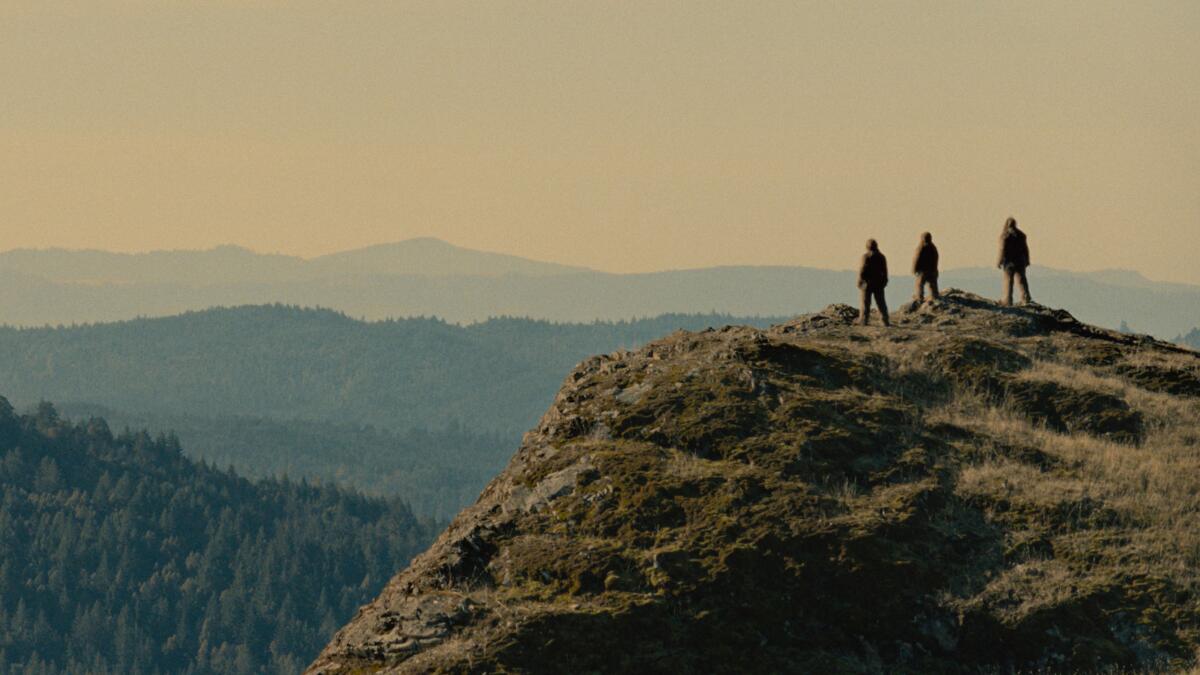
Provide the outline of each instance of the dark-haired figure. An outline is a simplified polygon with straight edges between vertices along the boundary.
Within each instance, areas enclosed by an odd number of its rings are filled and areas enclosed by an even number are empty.
[[[914,257],[913,272],[916,278],[916,301],[921,304],[925,299],[925,285],[929,286],[931,299],[936,300],[940,298],[938,283],[939,252],[934,244],[931,233],[926,232],[921,235],[920,242]]]
[[[881,253],[875,240],[871,238],[867,243],[867,252],[863,257],[859,275],[858,286],[861,291],[861,322],[864,326],[869,324],[872,297],[878,306],[884,326],[890,326],[890,322],[884,290],[888,282],[888,274],[886,257]]]
[[[1026,271],[1030,264],[1030,255],[1025,233],[1018,228],[1016,220],[1010,216],[1006,222],[1000,240],[1000,254],[998,266],[1004,273],[1004,296],[1001,304],[1012,305],[1014,281],[1020,284],[1023,305],[1032,302],[1027,279]]]

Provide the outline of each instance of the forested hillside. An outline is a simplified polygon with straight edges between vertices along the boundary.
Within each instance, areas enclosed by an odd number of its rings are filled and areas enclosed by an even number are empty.
[[[81,420],[93,416],[105,417],[114,429],[169,429],[177,435],[188,455],[219,467],[235,466],[239,472],[252,477],[289,476],[293,478],[305,477],[352,486],[370,495],[401,496],[417,514],[447,520],[478,496],[481,487],[501,469],[519,442],[519,435],[477,434],[457,424],[434,431],[417,428],[402,431],[366,426],[297,420],[285,421],[246,416],[203,417],[183,415],[133,415],[89,405],[61,405],[62,414]]]
[[[217,416],[238,414],[374,425],[392,429],[439,428],[458,420],[472,430],[521,433],[534,423],[570,367],[589,354],[633,347],[679,328],[695,330],[743,320],[721,315],[670,315],[638,321],[559,324],[521,319],[498,319],[464,327],[429,318],[362,323],[337,312],[273,305],[210,310],[166,318],[64,328],[0,329],[0,390],[24,404],[42,399],[66,402],[90,402],[125,411]]]
[[[188,454],[256,476],[290,475],[337,482],[382,495],[401,495],[421,514],[448,518],[473,499],[489,478],[507,462],[522,433],[533,425],[572,366],[590,354],[631,348],[680,328],[695,330],[732,323],[771,324],[773,319],[744,319],[720,315],[671,315],[637,321],[560,324],[522,319],[499,319],[463,327],[430,318],[365,323],[335,312],[274,305],[213,310],[167,318],[73,327],[32,329],[0,328],[0,388],[22,409],[43,400],[55,400],[70,417],[105,416],[114,426],[176,432]]]
[[[114,435],[101,418],[78,424],[66,423],[48,403],[31,415],[16,416],[7,400],[0,398],[0,673],[297,673],[340,624],[379,590],[390,575],[431,540],[431,524],[418,521],[403,502],[365,497],[336,488],[273,480],[255,482],[183,457],[176,439],[137,433]]]

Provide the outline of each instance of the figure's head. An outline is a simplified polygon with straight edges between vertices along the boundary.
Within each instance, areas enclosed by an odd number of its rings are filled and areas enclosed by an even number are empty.
[[[878,245],[875,239],[869,239],[867,242],[866,247],[868,251],[874,252],[878,251]]]
[[[932,244],[933,241],[932,234],[928,232],[924,232],[921,236],[921,242],[925,244]]]
[[[1011,231],[1017,229],[1017,221],[1011,216],[1006,219],[1004,230]]]

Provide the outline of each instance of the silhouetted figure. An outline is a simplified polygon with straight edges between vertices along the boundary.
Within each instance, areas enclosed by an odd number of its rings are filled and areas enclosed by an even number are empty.
[[[859,276],[858,285],[861,291],[861,324],[868,326],[872,297],[878,306],[884,326],[890,326],[890,322],[884,290],[888,283],[887,258],[879,251],[878,244],[873,238],[867,242],[867,252],[863,258]]]
[[[913,272],[916,278],[916,299],[918,303],[924,302],[925,296],[925,286],[929,285],[931,298],[935,300],[940,298],[938,283],[939,252],[933,242],[931,233],[926,232],[921,235],[921,240],[914,257]]]
[[[1032,301],[1026,275],[1026,270],[1030,264],[1030,255],[1025,233],[1018,229],[1015,218],[1009,217],[1006,222],[1000,240],[1000,255],[998,266],[1004,272],[1004,296],[1001,304],[1012,305],[1014,280],[1019,283],[1022,295],[1022,302],[1026,304]]]

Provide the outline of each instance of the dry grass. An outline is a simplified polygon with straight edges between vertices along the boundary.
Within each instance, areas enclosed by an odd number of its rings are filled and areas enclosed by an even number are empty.
[[[720,475],[728,470],[724,463],[702,458],[693,453],[685,452],[676,449],[672,449],[666,464],[666,470],[667,474],[684,481],[701,479],[716,475]]]
[[[1052,362],[1039,362],[1018,377],[1029,380],[1048,380],[1077,388],[1094,389],[1122,397],[1148,421],[1147,435],[1138,447],[1082,435],[1064,435],[1031,425],[1027,419],[1005,408],[993,406],[980,396],[963,393],[931,415],[930,422],[947,422],[972,431],[980,440],[975,453],[980,461],[961,470],[956,491],[967,498],[983,496],[1029,507],[1030,512],[1069,511],[1072,504],[1081,505],[1076,536],[1058,535],[1054,542],[1057,556],[1091,562],[1069,574],[1052,562],[1032,559],[995,581],[988,592],[1015,590],[1026,609],[1054,595],[1070,577],[1105,575],[1117,569],[1169,579],[1183,588],[1200,593],[1200,443],[1200,400],[1144,391],[1120,379]],[[1007,448],[1032,447],[1055,461],[1053,468],[1043,468],[1008,458]],[[1088,524],[1084,511],[1110,510],[1115,517],[1104,525]],[[1115,536],[1100,540],[1093,535],[1102,529],[1115,530]]]
[[[1077,388],[1096,390],[1123,398],[1131,407],[1140,412],[1156,427],[1162,430],[1174,430],[1179,440],[1186,440],[1193,444],[1200,442],[1200,399],[1177,396],[1149,391],[1136,386],[1127,379],[1098,373],[1092,369],[1074,367],[1050,361],[1038,361],[1028,370],[1017,375],[1018,379],[1032,381],[1048,381]],[[1150,356],[1136,355],[1130,359],[1150,360]],[[1163,366],[1162,357],[1156,357],[1155,365]]]
[[[1048,381],[1079,388],[1096,390],[1120,396],[1133,387],[1123,379],[1098,373],[1090,369],[1075,367],[1052,361],[1038,360],[1028,369],[1017,374],[1017,379],[1031,381]]]

